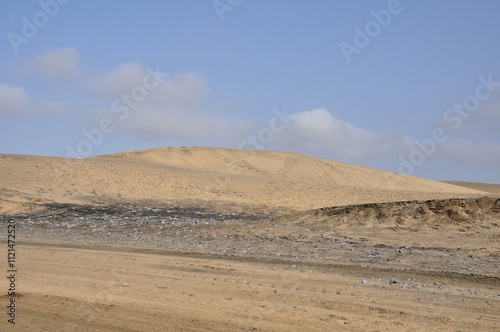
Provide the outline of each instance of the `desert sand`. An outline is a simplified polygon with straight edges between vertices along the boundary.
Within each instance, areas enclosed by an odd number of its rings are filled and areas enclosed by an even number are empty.
[[[500,184],[477,183],[472,182],[456,181],[443,181],[444,183],[448,183],[454,185],[460,186],[471,189],[487,192],[496,194],[500,194]]]
[[[23,203],[65,202],[70,203],[97,202],[120,197],[127,201],[152,200],[159,202],[186,201],[245,205],[266,208],[280,208],[288,210],[301,210],[336,205],[383,202],[422,199],[477,196],[485,193],[477,190],[374,169],[291,153],[196,147],[182,148],[173,147],[130,152],[85,159],[73,159],[17,155],[0,155],[0,173],[5,175],[0,180],[0,212],[7,211],[8,201],[13,212]]]
[[[444,183],[292,153],[196,147],[172,147],[122,153],[79,160],[62,158],[20,155],[0,155],[0,244],[2,269],[7,273],[7,221],[16,220],[17,313],[15,326],[6,322],[8,279],[0,280],[2,316],[0,330],[49,331],[497,331],[500,321],[500,200],[499,186],[458,182]]]

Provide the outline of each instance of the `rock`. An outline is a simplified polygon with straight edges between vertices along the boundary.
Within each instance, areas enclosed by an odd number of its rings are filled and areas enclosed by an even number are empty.
[[[362,282],[362,284],[367,285],[369,284],[369,281],[367,279],[363,279]]]
[[[454,206],[448,210],[448,214],[449,218],[453,220],[458,222],[467,221],[469,218],[469,216],[465,213],[461,207],[458,207]]]
[[[491,301],[486,301],[486,304],[489,305],[493,305],[493,302]]]
[[[395,278],[391,278],[391,281],[390,279],[389,284],[397,284],[398,282]]]
[[[500,212],[500,199],[497,199],[492,207],[492,212]]]

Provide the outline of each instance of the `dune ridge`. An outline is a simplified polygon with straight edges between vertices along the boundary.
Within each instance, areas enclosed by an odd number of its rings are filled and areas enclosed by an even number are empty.
[[[28,203],[64,202],[71,203],[154,200],[160,203],[172,201],[213,202],[249,205],[261,205],[294,210],[302,210],[327,206],[439,198],[466,197],[484,195],[484,192],[460,186],[409,176],[289,152],[241,150],[222,148],[194,147],[169,147],[127,152],[82,159],[19,155],[0,155],[0,201],[0,211],[15,210]]]
[[[486,192],[496,194],[500,194],[500,184],[479,183],[475,182],[455,181],[442,181],[442,182],[458,186],[460,186],[472,189]]]
[[[173,147],[121,153],[78,160],[38,156],[0,155],[0,224],[15,222],[17,256],[16,263],[19,267],[19,327],[27,331],[53,330],[76,331],[182,331],[186,330],[235,331],[498,331],[499,322],[500,197],[492,193],[454,185],[292,153],[195,147]],[[0,237],[7,249],[8,227],[0,227]],[[8,289],[10,280],[2,277],[0,289]],[[6,309],[10,298],[4,294],[0,299]],[[0,331],[6,330],[7,320],[0,320]]]

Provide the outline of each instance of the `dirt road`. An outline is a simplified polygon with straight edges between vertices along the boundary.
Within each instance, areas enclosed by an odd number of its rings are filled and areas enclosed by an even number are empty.
[[[491,297],[498,290],[498,283],[486,280],[471,280],[436,274],[421,274],[387,271],[366,267],[330,266],[259,262],[250,260],[222,259],[211,256],[197,257],[175,254],[139,253],[129,248],[108,250],[32,244],[18,246],[18,283],[17,316],[14,330],[33,331],[326,331],[496,331],[500,323],[500,299]],[[3,314],[0,331],[9,331],[12,327]],[[7,289],[7,279],[2,277],[1,289]],[[6,311],[7,297],[1,299],[1,307]]]

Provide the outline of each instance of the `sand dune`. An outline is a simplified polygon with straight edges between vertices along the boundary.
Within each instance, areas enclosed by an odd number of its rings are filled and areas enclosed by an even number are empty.
[[[318,158],[292,153],[197,147],[177,147],[128,152],[85,159],[73,159],[20,155],[0,155],[0,201],[0,212],[26,209],[29,202],[62,202],[83,203],[116,200],[136,201],[141,200],[153,200],[157,202],[188,201],[235,204],[301,210],[325,206],[421,199],[476,196],[485,193],[469,188]]]
[[[475,183],[475,182],[453,181],[442,181],[442,182],[458,186],[461,186],[467,188],[496,194],[500,194],[500,184]]]
[[[128,152],[79,160],[62,158],[0,154],[0,224],[15,223],[18,277],[16,296],[0,296],[4,316],[13,297],[17,302],[17,328],[27,331],[55,330],[68,331],[497,331],[500,323],[499,263],[500,253],[500,199],[494,186],[473,184],[437,182],[293,153],[194,147],[177,147]],[[7,253],[7,227],[0,227],[0,244]],[[12,281],[1,278],[0,289],[7,290]],[[12,325],[2,318],[0,331],[10,330]]]

